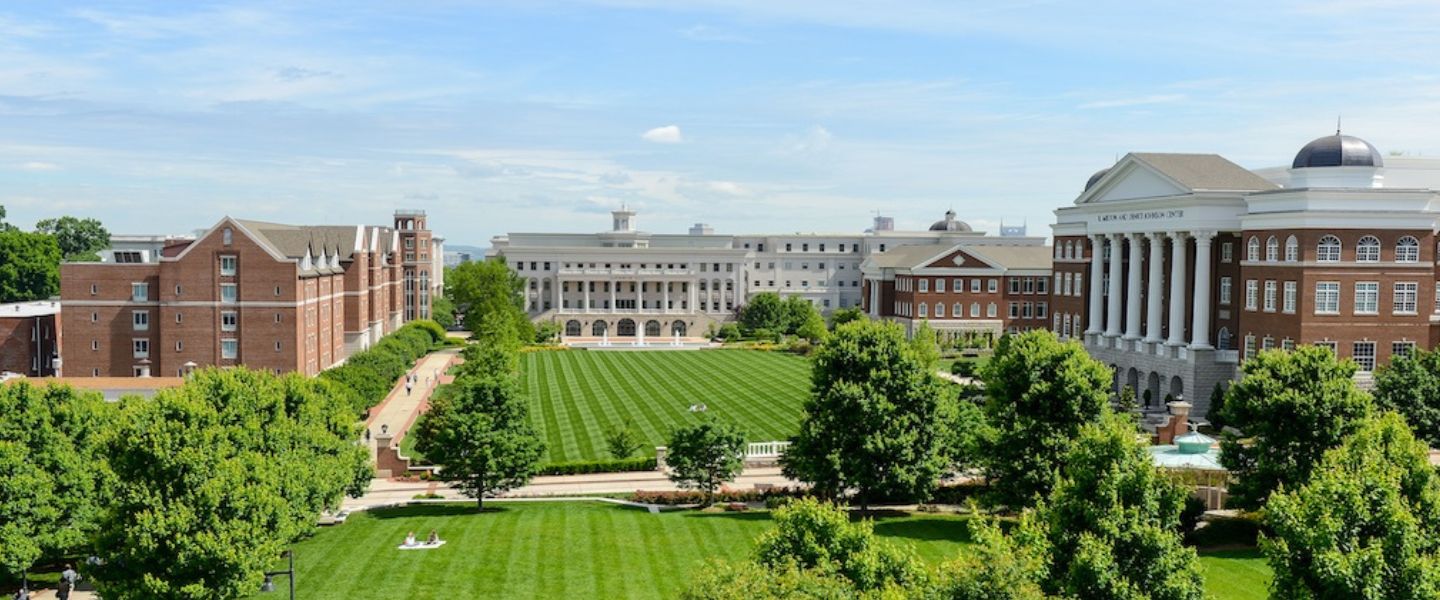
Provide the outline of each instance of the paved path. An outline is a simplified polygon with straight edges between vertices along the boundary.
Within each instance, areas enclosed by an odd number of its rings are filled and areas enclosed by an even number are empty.
[[[529,485],[510,491],[504,498],[563,496],[628,493],[638,491],[671,491],[680,489],[661,472],[639,472],[535,477]],[[447,500],[468,500],[463,495],[442,482],[409,482],[390,479],[374,479],[368,492],[360,498],[346,498],[341,506],[347,510],[412,501],[416,495],[426,493],[439,493]],[[749,489],[758,485],[790,486],[798,484],[783,477],[778,467],[748,468],[733,482],[726,485],[733,489]]]
[[[374,437],[384,428],[394,436],[391,444],[398,446],[416,417],[428,406],[428,401],[435,388],[442,383],[449,383],[454,378],[444,373],[452,362],[456,360],[460,352],[460,348],[449,348],[428,354],[406,374],[417,376],[417,381],[407,394],[404,377],[398,380],[386,398],[371,411],[371,416],[366,423],[371,435],[368,441],[372,463],[375,459],[376,447]]]

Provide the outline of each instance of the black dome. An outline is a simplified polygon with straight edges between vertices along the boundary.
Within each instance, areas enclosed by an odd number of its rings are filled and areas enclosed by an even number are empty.
[[[1322,137],[1309,142],[1296,154],[1291,168],[1305,168],[1347,166],[1383,167],[1383,158],[1374,146],[1362,139],[1338,134]]]
[[[932,224],[928,230],[932,231],[972,232],[972,228],[966,223],[955,218],[956,214],[952,209],[945,213],[945,218]]]
[[[1108,167],[1095,172],[1087,181],[1084,188],[1087,192],[1090,189],[1112,169]]]

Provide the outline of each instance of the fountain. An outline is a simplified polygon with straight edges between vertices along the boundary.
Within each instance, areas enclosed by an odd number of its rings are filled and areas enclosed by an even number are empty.
[[[599,346],[606,347],[611,346],[608,338],[608,329],[602,332],[602,339]]]

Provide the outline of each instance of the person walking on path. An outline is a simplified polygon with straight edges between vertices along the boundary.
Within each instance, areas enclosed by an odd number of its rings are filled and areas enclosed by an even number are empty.
[[[407,398],[411,393],[412,389],[412,383],[408,381],[405,385],[405,390]]]
[[[71,594],[80,578],[79,574],[76,572],[70,564],[66,564],[63,572],[57,586],[57,596],[58,600],[69,600]]]

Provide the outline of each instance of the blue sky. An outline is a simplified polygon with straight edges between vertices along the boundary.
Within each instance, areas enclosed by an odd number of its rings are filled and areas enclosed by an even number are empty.
[[[432,214],[432,226],[453,243],[483,245],[503,231],[599,231],[609,226],[605,212],[624,202],[639,210],[642,230],[680,233],[693,222],[708,222],[721,232],[860,231],[878,210],[904,227],[923,227],[950,207],[981,230],[1024,219],[1035,233],[1046,234],[1055,207],[1072,202],[1087,177],[1127,151],[1217,152],[1250,168],[1286,164],[1301,144],[1332,131],[1336,117],[1385,152],[1440,155],[1440,3],[1399,0],[1280,2],[1007,2],[807,0],[636,0],[382,3],[354,2],[206,3],[201,2],[11,3],[0,5],[0,203],[22,227],[58,213],[99,217],[116,233],[167,233],[209,226],[223,215],[302,223],[386,223],[393,208],[424,208]]]

